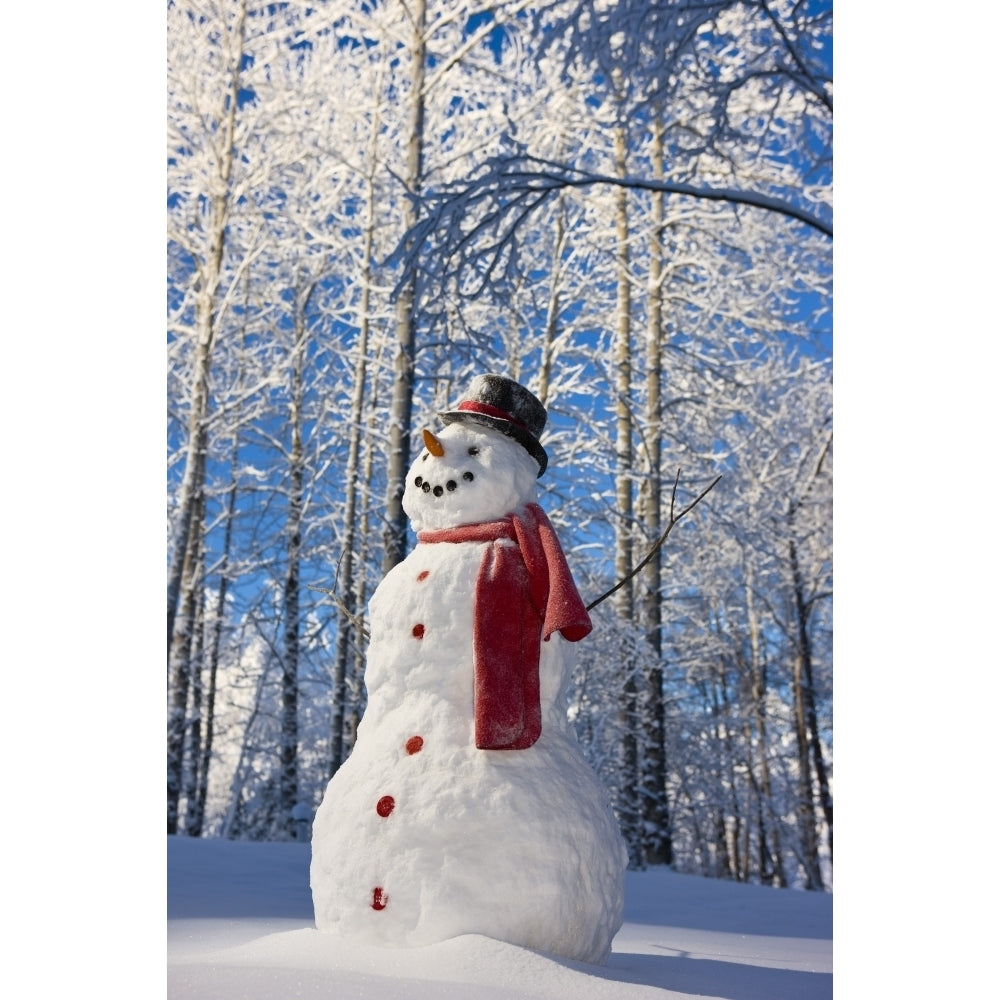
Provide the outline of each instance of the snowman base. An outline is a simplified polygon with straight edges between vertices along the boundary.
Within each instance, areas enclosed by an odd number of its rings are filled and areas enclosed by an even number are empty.
[[[420,947],[467,934],[477,934],[552,955],[593,964],[604,964],[622,920],[625,851],[604,791],[568,734],[544,732],[534,747],[517,752],[451,748],[441,756],[431,746],[407,754],[405,730],[397,742],[406,765],[396,768],[395,796],[376,795],[364,755],[350,757],[332,780],[314,823],[312,881],[317,929],[369,944],[393,947]],[[432,803],[432,809],[405,809],[406,801]],[[367,815],[365,823],[347,823],[344,816]]]

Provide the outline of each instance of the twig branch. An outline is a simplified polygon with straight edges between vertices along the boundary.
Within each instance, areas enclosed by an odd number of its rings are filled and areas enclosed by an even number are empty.
[[[335,590],[323,588],[312,585],[307,585],[308,589],[327,595],[341,612],[360,632],[366,640],[370,638],[370,633],[364,623],[364,619],[354,614],[350,610],[336,592]]]
[[[717,476],[691,503],[675,516],[674,512],[677,488],[680,474],[679,469],[672,490],[668,524],[665,530],[644,558],[630,573],[611,588],[587,606],[588,612],[616,592],[639,573],[649,562],[664,543],[675,525],[703,499],[717,484],[723,476]]]

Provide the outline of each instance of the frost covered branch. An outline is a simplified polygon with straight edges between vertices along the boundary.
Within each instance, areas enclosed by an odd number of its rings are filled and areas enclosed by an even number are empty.
[[[477,298],[501,266],[522,226],[555,192],[599,186],[613,186],[757,208],[800,222],[826,237],[833,238],[832,222],[785,199],[735,188],[717,188],[638,176],[619,177],[587,170],[526,154],[494,156],[486,160],[478,176],[426,191],[420,200],[421,219],[402,238],[390,262],[404,265],[399,288],[413,270],[442,282],[475,272],[477,279],[473,285],[457,289],[462,297]]]

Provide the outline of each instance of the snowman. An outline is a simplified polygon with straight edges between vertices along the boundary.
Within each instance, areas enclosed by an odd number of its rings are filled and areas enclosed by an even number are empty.
[[[565,958],[603,964],[622,921],[625,848],[605,791],[586,761],[568,724],[566,706],[572,646],[593,628],[550,523],[535,500],[548,458],[538,439],[547,415],[541,403],[519,384],[499,374],[477,376],[438,434],[423,430],[424,447],[408,473],[402,505],[417,534],[417,546],[383,580],[369,601],[370,642],[364,675],[368,698],[353,752],[330,781],[313,826],[311,881],[317,928],[382,946],[423,946],[465,934],[478,934]]]

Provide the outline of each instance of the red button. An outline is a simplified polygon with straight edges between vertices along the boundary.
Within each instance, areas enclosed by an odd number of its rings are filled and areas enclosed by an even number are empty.
[[[419,623],[413,626],[412,631],[413,636],[418,639],[422,639],[425,632],[425,628],[423,624]]]
[[[429,575],[429,570],[423,570],[416,578],[418,582],[425,580]]]
[[[381,887],[375,887],[373,890],[373,900],[371,904],[372,908],[377,911],[384,909],[387,904],[388,898]]]
[[[422,749],[424,741],[420,735],[413,736],[406,742],[405,747],[407,754],[412,755],[418,753]]]
[[[389,816],[394,808],[395,802],[392,796],[387,795],[380,798],[376,805],[376,810],[379,816],[384,818]]]

